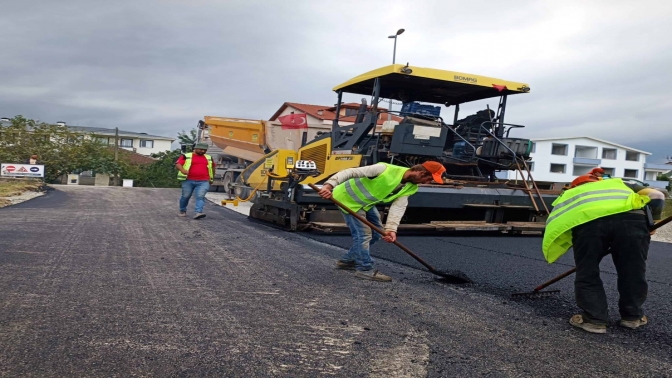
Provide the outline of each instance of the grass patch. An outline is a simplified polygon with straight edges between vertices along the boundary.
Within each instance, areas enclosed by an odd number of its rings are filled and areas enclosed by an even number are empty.
[[[39,191],[42,185],[39,180],[18,180],[4,179],[0,181],[0,208],[8,205],[12,202],[5,198],[20,195],[28,191]]]

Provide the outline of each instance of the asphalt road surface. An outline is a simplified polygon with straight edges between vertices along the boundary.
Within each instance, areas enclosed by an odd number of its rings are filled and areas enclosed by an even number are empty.
[[[198,221],[177,216],[178,189],[61,187],[37,199],[0,210],[0,376],[93,377],[192,377],[330,376],[347,377],[561,376],[592,377],[619,376],[672,377],[669,307],[669,245],[653,245],[651,252],[651,297],[646,307],[652,323],[644,329],[632,331],[613,326],[607,335],[592,335],[573,328],[566,322],[575,309],[571,297],[571,280],[556,285],[564,291],[556,299],[513,301],[508,296],[512,291],[528,290],[572,265],[546,265],[538,254],[539,238],[451,238],[403,237],[401,241],[441,269],[461,269],[477,283],[453,287],[437,281],[391,245],[376,245],[377,266],[395,279],[391,284],[358,280],[348,271],[334,270],[334,262],[348,242],[346,237],[292,234],[249,222],[244,215],[207,203],[207,218]],[[613,276],[605,273],[605,282],[613,287]]]

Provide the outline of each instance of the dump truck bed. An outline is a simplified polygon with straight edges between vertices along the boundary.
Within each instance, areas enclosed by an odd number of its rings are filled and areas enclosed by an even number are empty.
[[[310,125],[303,129],[283,129],[279,122],[272,121],[210,116],[204,116],[204,122],[209,128],[209,135],[213,144],[222,149],[223,154],[240,158],[252,162],[257,161],[273,150],[284,149],[297,151],[301,146],[305,132],[307,141],[313,139],[318,131],[330,131],[331,125]]]

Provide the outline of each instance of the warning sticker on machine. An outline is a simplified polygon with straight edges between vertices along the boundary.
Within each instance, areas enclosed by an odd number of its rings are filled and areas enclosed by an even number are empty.
[[[415,139],[424,139],[426,140],[431,138],[429,137],[440,137],[441,133],[441,127],[434,127],[414,125],[413,129],[413,134]]]

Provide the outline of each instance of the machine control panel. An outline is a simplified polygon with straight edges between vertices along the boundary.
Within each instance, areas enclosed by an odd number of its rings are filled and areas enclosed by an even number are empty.
[[[295,165],[295,169],[297,170],[304,171],[313,171],[317,170],[317,167],[314,161],[310,160],[298,160]]]

